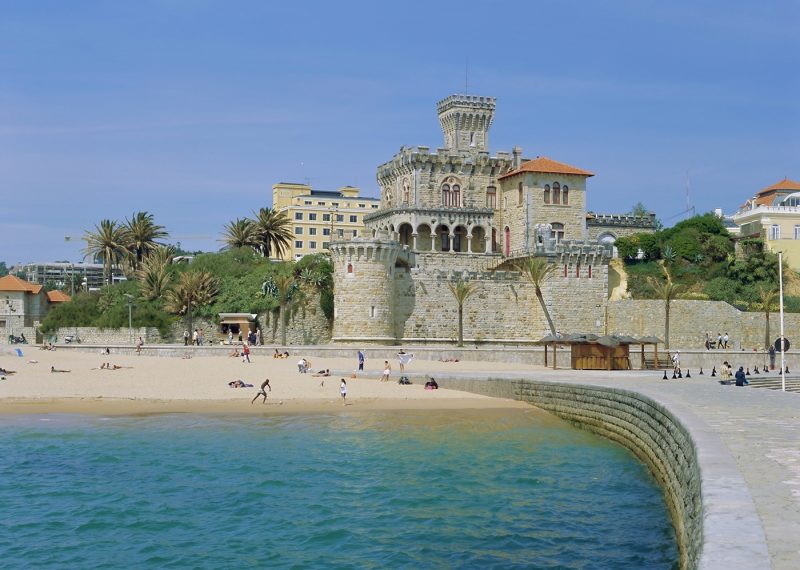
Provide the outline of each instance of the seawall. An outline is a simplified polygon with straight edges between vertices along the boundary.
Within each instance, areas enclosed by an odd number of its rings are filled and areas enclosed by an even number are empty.
[[[639,392],[612,387],[518,379],[492,379],[436,378],[441,387],[526,401],[586,429],[624,445],[645,463],[662,488],[675,530],[680,554],[680,567],[685,569],[748,568],[765,568],[770,566],[764,534],[746,485],[739,474],[734,461],[719,439],[699,422],[687,416],[680,418],[663,404]]]

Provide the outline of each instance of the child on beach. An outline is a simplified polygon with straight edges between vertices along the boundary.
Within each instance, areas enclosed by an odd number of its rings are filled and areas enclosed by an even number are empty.
[[[343,405],[346,405],[346,401],[347,389],[346,382],[344,378],[341,379],[340,392],[341,396]]]
[[[252,405],[259,396],[263,396],[263,401],[262,403],[266,404],[267,394],[266,387],[271,393],[271,387],[269,383],[269,379],[265,379],[265,380],[261,385],[259,390],[256,395],[251,402]]]
[[[390,366],[388,361],[385,361],[383,374],[381,378],[381,381],[388,381],[391,371],[391,366]]]

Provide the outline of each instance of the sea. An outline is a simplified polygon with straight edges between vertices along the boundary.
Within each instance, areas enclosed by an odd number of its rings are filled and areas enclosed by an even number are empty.
[[[3,568],[362,568],[366,569],[475,568],[573,568],[654,569],[679,567],[675,537],[660,489],[645,467],[628,450],[535,409],[502,410],[392,411],[340,411],[307,415],[221,416],[184,414],[129,416],[29,415],[0,417],[0,562]]]

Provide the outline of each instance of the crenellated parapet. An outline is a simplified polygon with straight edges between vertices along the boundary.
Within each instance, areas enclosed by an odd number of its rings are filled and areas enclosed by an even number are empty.
[[[656,225],[656,214],[651,212],[644,216],[624,214],[601,214],[590,212],[587,215],[587,226],[610,226],[655,229]]]

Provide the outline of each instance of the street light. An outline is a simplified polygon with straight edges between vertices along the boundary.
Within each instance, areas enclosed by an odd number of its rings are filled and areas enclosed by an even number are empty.
[[[127,300],[128,309],[129,315],[129,341],[132,345],[133,341],[132,330],[132,317],[133,295],[125,293]]]

